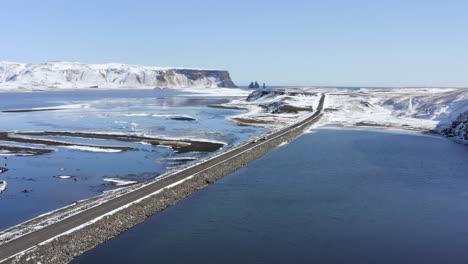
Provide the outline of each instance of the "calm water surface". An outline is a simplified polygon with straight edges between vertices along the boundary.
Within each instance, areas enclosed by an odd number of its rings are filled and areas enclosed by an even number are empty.
[[[468,147],[435,137],[368,131],[320,130],[316,133],[305,135],[294,142],[273,152],[198,192],[174,206],[152,217],[144,223],[78,258],[75,263],[301,263],[468,263]]]

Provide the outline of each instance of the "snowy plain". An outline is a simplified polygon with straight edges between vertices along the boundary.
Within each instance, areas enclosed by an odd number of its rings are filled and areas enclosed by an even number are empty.
[[[347,127],[374,127],[421,131],[439,131],[447,127],[461,114],[468,111],[468,89],[462,88],[398,88],[376,89],[363,88],[359,89],[313,88],[292,88],[288,89],[281,89],[265,90],[260,92],[256,91],[246,100],[241,99],[232,101],[223,105],[227,107],[248,109],[250,111],[230,118],[236,122],[274,128],[294,123],[299,118],[309,115],[317,106],[321,94],[325,94],[324,115],[314,127],[324,126]],[[296,107],[295,111],[282,111],[286,107]],[[308,112],[307,108],[312,108]]]

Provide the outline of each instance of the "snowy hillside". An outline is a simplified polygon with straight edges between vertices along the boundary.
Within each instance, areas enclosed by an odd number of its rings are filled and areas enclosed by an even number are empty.
[[[151,67],[121,64],[85,64],[70,62],[52,62],[37,64],[27,64],[8,62],[0,62],[0,91],[13,90],[22,90],[45,89],[61,88],[65,89],[78,88],[186,88],[194,87],[209,88],[223,87],[230,88],[236,87],[227,71]]]
[[[299,119],[309,115],[318,105],[321,94],[325,94],[324,115],[316,126],[362,127],[378,127],[425,131],[432,130],[460,140],[467,140],[468,124],[468,89],[432,88],[403,88],[381,89],[360,89],[354,90],[326,88],[290,88],[284,89],[258,90],[251,93],[246,100],[235,100],[223,106],[226,107],[250,109],[248,113],[232,117],[233,120],[242,124],[269,127],[279,127],[286,124],[295,122]]]

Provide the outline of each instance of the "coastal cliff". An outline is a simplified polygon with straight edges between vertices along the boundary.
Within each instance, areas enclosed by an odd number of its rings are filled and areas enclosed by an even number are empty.
[[[233,82],[228,71],[218,70],[187,69],[181,68],[167,68],[121,64],[84,64],[72,62],[50,62],[38,64],[29,64],[9,62],[0,62],[0,90],[25,90],[54,88],[59,89],[86,88],[186,88],[194,87],[205,88],[216,88],[220,87],[229,88],[235,88],[237,87]]]

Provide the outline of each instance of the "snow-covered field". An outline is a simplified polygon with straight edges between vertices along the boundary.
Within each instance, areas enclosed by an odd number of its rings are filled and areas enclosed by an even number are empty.
[[[313,111],[317,107],[321,93],[326,95],[324,107],[324,116],[315,126],[364,127],[377,127],[423,131],[433,130],[439,132],[451,125],[453,121],[468,110],[468,89],[460,88],[403,88],[381,89],[359,89],[355,90],[347,89],[319,88],[293,88],[289,89],[278,89],[253,92],[246,100],[235,100],[222,106],[226,107],[249,109],[248,113],[232,117],[234,121],[245,124],[269,127],[279,127],[292,123]]]
[[[322,91],[318,90],[288,89],[277,89],[273,90],[260,90],[252,92],[248,97],[241,99],[236,99],[232,100],[228,103],[218,106],[221,107],[239,109],[248,109],[247,113],[242,114],[231,117],[232,120],[241,124],[272,128],[279,128],[297,122],[299,118],[303,118],[311,114],[317,106],[321,97]]]

